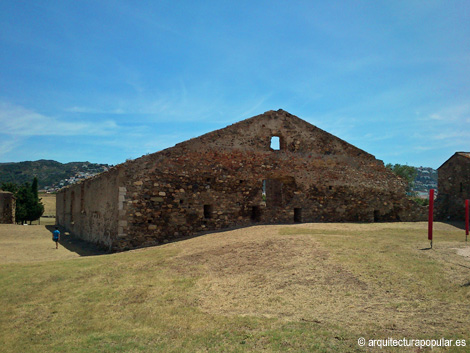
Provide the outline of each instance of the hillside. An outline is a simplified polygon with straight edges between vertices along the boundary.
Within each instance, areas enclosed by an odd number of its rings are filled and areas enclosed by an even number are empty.
[[[438,175],[437,170],[431,168],[425,167],[416,168],[417,172],[417,175],[415,179],[414,184],[413,191],[423,194],[427,195],[430,189],[437,189],[438,183]]]
[[[88,177],[104,171],[108,169],[110,165],[104,164],[99,164],[87,162],[72,162],[64,164],[51,160],[40,160],[36,161],[28,161],[16,163],[0,163],[0,184],[6,182],[12,182],[18,184],[22,184],[26,182],[31,182],[36,175],[38,179],[40,189],[54,189],[74,182],[78,179]]]

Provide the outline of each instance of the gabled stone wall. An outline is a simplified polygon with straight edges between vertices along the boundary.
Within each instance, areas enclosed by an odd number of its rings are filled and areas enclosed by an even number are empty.
[[[359,222],[417,220],[424,216],[423,210],[405,198],[405,183],[371,155],[283,111],[271,111],[264,114],[179,144],[172,148],[125,163],[87,183],[100,185],[114,195],[104,197],[110,208],[118,210],[109,213],[109,225],[104,242],[113,250],[123,250],[162,243],[198,232],[263,223],[326,222]],[[82,226],[89,218],[88,212],[80,226],[75,222],[74,231],[84,235],[93,228]],[[79,190],[82,186],[76,185],[62,192],[66,204],[72,190]],[[270,143],[273,136],[280,137],[280,150],[273,150]],[[94,231],[98,238],[100,232]]]
[[[437,218],[444,221],[449,220],[465,220],[465,200],[470,198],[470,153],[462,152],[457,152],[438,169],[438,187],[439,193],[436,202]]]

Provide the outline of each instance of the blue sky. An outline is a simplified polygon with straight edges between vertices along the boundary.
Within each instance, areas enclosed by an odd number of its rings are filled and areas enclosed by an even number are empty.
[[[0,5],[0,162],[46,159],[53,159],[61,162],[86,161],[115,164],[166,148],[188,139],[270,110],[283,109],[361,148],[387,163],[396,163],[437,168],[456,151],[470,151],[470,1],[399,0],[381,1],[243,1],[165,1],[83,0],[37,1],[1,0]]]

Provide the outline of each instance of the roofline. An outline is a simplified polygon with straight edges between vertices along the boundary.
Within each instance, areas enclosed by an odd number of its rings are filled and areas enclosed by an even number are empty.
[[[459,155],[463,153],[470,153],[470,152],[458,151],[460,152],[456,152],[450,157],[439,167],[436,169],[438,170],[444,166],[446,164],[453,158],[458,155]]]

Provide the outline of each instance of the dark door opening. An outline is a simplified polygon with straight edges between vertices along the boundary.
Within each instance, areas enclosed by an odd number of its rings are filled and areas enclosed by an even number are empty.
[[[204,205],[204,217],[205,219],[209,219],[213,217],[212,216],[213,209],[212,205]]]
[[[280,180],[272,179],[267,179],[263,181],[263,188],[265,193],[265,197],[266,203],[268,207],[278,207],[282,206],[283,202],[283,184]]]
[[[294,222],[301,223],[302,221],[302,208],[294,208]]]
[[[380,220],[380,214],[378,210],[374,210],[374,222],[379,222]]]
[[[261,210],[259,206],[253,206],[252,209],[251,216],[251,220],[255,222],[259,222],[261,219]]]

